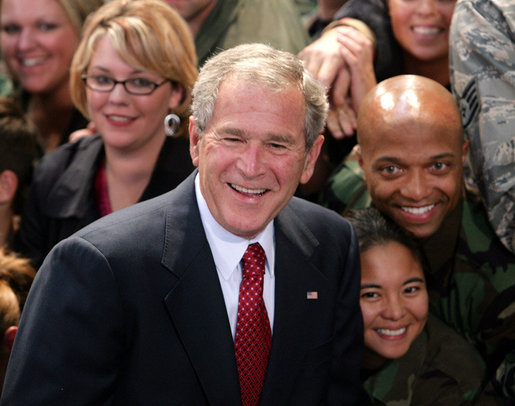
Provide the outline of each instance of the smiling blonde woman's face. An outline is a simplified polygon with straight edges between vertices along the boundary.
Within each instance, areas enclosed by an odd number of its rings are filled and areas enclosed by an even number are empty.
[[[69,69],[73,55],[79,43],[79,36],[58,0],[1,0],[1,43],[2,55],[15,79],[28,93],[54,92],[68,85]]]

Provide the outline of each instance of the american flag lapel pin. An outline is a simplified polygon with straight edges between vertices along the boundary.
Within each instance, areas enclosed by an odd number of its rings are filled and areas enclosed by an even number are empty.
[[[310,300],[314,300],[318,299],[318,292],[316,291],[307,291],[306,296],[307,299]]]

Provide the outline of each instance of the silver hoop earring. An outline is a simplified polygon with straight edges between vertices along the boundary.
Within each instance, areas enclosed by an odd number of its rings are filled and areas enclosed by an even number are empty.
[[[181,121],[179,116],[173,113],[169,113],[164,119],[165,132],[167,136],[174,136],[178,129]]]

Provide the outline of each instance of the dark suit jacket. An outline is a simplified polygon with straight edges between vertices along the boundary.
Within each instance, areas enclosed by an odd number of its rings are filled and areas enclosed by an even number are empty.
[[[232,335],[213,258],[202,226],[194,190],[194,173],[174,191],[103,218],[58,244],[49,255],[38,273],[27,301],[12,355],[2,399],[3,405],[209,405],[241,405]],[[337,214],[295,197],[278,216],[275,223],[276,257],[275,318],[271,353],[261,401],[262,405],[356,404],[360,388],[359,377],[363,330],[359,302],[360,272],[356,238],[349,224]],[[318,299],[306,299],[306,291],[318,291]]]

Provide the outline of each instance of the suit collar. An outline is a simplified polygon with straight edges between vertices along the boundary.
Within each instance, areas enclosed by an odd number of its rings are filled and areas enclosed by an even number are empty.
[[[228,280],[238,266],[247,248],[250,243],[259,242],[265,251],[267,262],[267,271],[273,276],[274,274],[275,257],[274,236],[274,221],[270,222],[263,231],[259,233],[256,237],[250,240],[234,235],[220,225],[213,216],[209,209],[200,189],[200,183],[198,174],[195,179],[195,185],[196,199],[199,209],[204,230],[218,271],[225,280]]]

